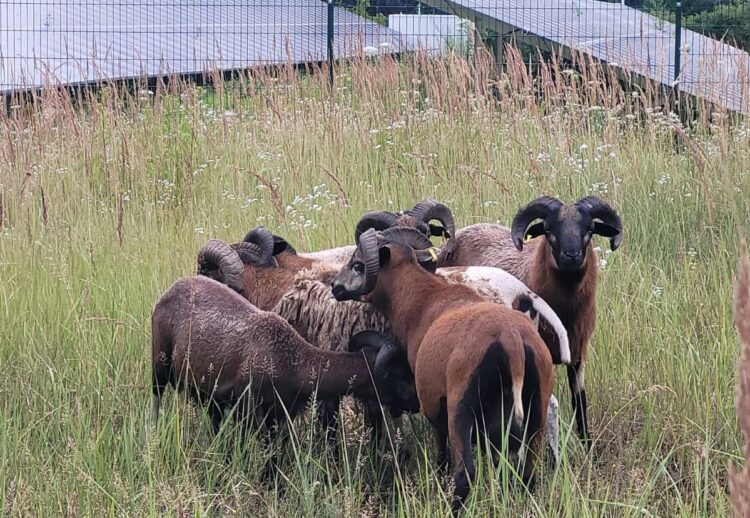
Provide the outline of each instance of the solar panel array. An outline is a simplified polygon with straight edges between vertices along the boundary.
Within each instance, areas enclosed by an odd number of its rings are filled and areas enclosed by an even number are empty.
[[[515,34],[528,37],[533,36],[571,50],[579,51],[626,70],[649,78],[667,86],[675,85],[682,91],[716,103],[734,111],[750,112],[750,54],[693,31],[682,29],[680,35],[679,75],[675,84],[675,71],[676,28],[674,24],[636,9],[596,0],[423,0],[428,4],[475,20],[479,24],[486,18],[498,22],[504,34]]]
[[[321,62],[327,59],[327,4],[319,0],[252,0],[243,2],[232,0],[128,0],[72,0],[68,1],[4,0],[0,2],[0,92],[41,86],[47,83],[81,84],[102,80],[173,74],[189,75],[215,69],[230,70],[266,64]],[[366,47],[375,49],[378,53],[399,51],[402,39],[396,32],[337,7],[334,18],[334,53],[337,58],[351,56]]]
[[[321,62],[327,59],[328,6],[326,0],[0,0],[0,92],[41,86],[46,83],[81,84],[101,80],[173,74],[191,75],[210,70],[232,70],[267,64]],[[339,0],[334,0],[334,53],[337,58],[407,51],[424,46],[434,57],[459,48],[467,57],[475,47],[474,28],[489,42],[487,27],[505,41],[515,40],[536,47],[579,52],[669,87],[676,85],[681,91],[716,103],[734,111],[750,112],[750,57],[748,53],[691,30],[681,30],[678,50],[676,26],[665,19],[674,18],[674,11],[664,11],[657,16],[616,3],[593,0]],[[721,36],[722,27],[701,27]],[[679,76],[675,77],[676,48],[679,55]],[[738,34],[747,28],[736,27]]]

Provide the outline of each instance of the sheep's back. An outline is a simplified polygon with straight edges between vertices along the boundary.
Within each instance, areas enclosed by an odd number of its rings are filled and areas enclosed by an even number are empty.
[[[295,282],[294,286],[281,299],[273,311],[288,321],[303,338],[313,345],[326,350],[347,350],[349,338],[362,330],[375,330],[390,334],[390,328],[383,315],[372,308],[370,304],[354,301],[338,302],[332,295],[329,285],[319,281],[310,279],[303,279]]]
[[[456,233],[456,247],[450,258],[441,257],[440,266],[488,266],[500,268],[523,281],[527,279],[529,267],[527,259],[532,255],[537,243],[533,240],[525,245],[523,251],[519,252],[514,246],[509,228],[494,224],[475,224],[463,228]]]

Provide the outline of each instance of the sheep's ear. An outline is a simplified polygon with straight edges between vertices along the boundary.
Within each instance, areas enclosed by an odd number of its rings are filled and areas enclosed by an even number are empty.
[[[450,234],[443,225],[429,224],[429,227],[431,236],[439,237],[443,237],[450,238]]]
[[[386,264],[390,261],[390,249],[386,246],[384,246],[379,248],[379,263],[380,267],[384,266]]]
[[[593,233],[605,237],[610,238],[610,246],[612,251],[615,251],[620,246],[622,238],[622,234],[620,230],[615,227],[599,221],[595,221],[594,224]]]
[[[530,226],[527,230],[524,235],[524,243],[531,239],[544,235],[545,231],[544,230],[544,222],[539,222]]]
[[[439,250],[432,247],[425,250],[416,250],[415,252],[419,265],[431,273],[435,273],[437,267],[438,261]]]
[[[284,252],[287,252],[296,255],[296,250],[282,237],[273,234],[274,245],[272,255],[274,256]]]

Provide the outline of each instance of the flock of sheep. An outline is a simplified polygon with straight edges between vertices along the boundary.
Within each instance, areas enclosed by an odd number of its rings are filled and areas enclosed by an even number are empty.
[[[152,314],[153,420],[155,424],[166,385],[186,390],[191,398],[206,408],[217,431],[228,408],[245,427],[259,426],[271,431],[275,423],[299,412],[315,393],[322,406],[321,417],[328,432],[335,432],[340,399],[348,393],[361,401],[368,423],[384,434],[383,417],[421,412],[431,423],[437,443],[439,467],[453,467],[455,512],[460,509],[474,475],[473,442],[478,434],[497,460],[507,431],[507,449],[527,487],[532,488],[545,437],[556,455],[556,401],[552,393],[555,364],[566,364],[578,435],[589,446],[584,369],[587,347],[595,325],[597,262],[590,238],[595,234],[609,238],[612,251],[622,243],[622,223],[614,208],[595,196],[567,205],[552,197],[539,197],[520,209],[509,228],[492,224],[475,224],[457,231],[450,209],[435,200],[426,200],[403,212],[372,211],[364,215],[355,228],[355,245],[311,253],[298,253],[286,240],[261,227],[251,230],[239,244],[211,240],[198,252],[198,276],[178,279],[157,302]],[[433,247],[430,237],[443,237],[442,247]]]

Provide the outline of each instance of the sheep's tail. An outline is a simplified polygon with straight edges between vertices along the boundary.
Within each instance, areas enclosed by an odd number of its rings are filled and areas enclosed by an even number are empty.
[[[525,353],[523,343],[520,336],[514,336],[512,340],[503,340],[503,344],[506,348],[511,380],[511,387],[513,399],[513,412],[515,424],[523,430],[524,412],[522,395],[525,371]]]
[[[569,340],[567,330],[554,310],[538,295],[534,295],[532,298],[534,306],[540,316],[549,323],[558,339],[559,347],[560,361],[564,364],[570,364],[571,356]]]

